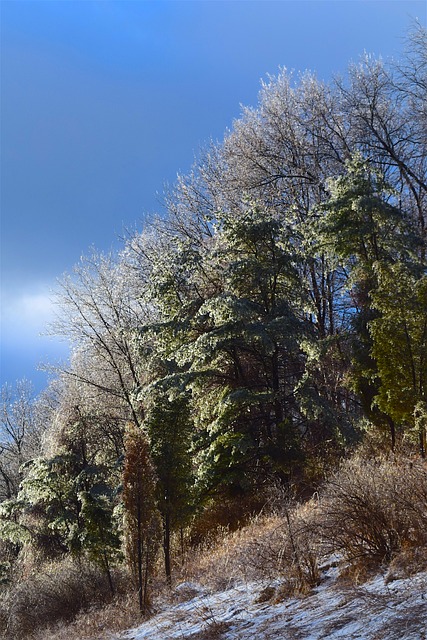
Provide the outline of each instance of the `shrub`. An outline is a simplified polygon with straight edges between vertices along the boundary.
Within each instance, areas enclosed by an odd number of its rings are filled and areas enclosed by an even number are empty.
[[[109,584],[104,572],[98,566],[88,563],[65,560],[48,565],[42,572],[33,575],[18,584],[10,590],[8,597],[8,613],[6,621],[5,638],[16,640],[24,638],[37,629],[50,626],[60,621],[71,621],[79,611],[87,609],[95,603],[105,602],[111,599],[111,594]]]
[[[343,553],[351,562],[363,559],[380,563],[389,563],[395,553],[405,545],[417,546],[426,543],[427,505],[427,468],[423,460],[415,461],[406,458],[380,457],[369,460],[356,456],[342,464],[339,470],[327,483],[322,493],[321,508],[321,536],[327,551]]]
[[[212,539],[209,549],[205,543],[193,551],[185,566],[181,578],[203,583],[217,589],[225,588],[238,581],[255,580],[275,580],[279,577],[290,593],[306,591],[319,582],[318,563],[318,535],[312,535],[318,510],[313,501],[306,505],[295,504],[277,513],[255,516],[242,528],[231,532],[226,529],[222,529],[222,535]]]
[[[318,533],[318,501],[313,499],[305,503],[296,505],[292,508],[284,507],[284,523],[285,529],[284,542],[281,552],[281,570],[286,577],[286,590],[292,593],[305,593],[320,582],[319,562],[321,551]]]
[[[124,596],[116,596],[112,602],[104,606],[95,605],[88,610],[80,612],[70,624],[58,623],[52,627],[37,630],[29,636],[27,640],[100,640],[100,638],[109,638],[114,633],[120,632],[136,626],[142,621],[134,592]]]

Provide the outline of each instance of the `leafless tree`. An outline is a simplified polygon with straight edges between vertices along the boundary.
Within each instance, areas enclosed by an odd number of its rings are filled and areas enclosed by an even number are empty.
[[[0,424],[0,501],[16,496],[22,478],[20,469],[22,464],[38,454],[41,446],[42,434],[45,426],[38,415],[33,388],[30,382],[24,379],[17,382],[15,386],[6,384],[1,391]]]
[[[134,422],[138,423],[141,417],[140,409],[135,401],[134,393],[140,386],[144,378],[144,370],[141,366],[141,352],[140,329],[147,323],[149,311],[141,293],[136,293],[118,257],[93,254],[88,258],[82,258],[72,274],[64,277],[60,282],[57,297],[58,310],[57,319],[51,326],[51,332],[70,341],[72,346],[71,364],[59,372],[64,375],[75,378],[80,384],[90,390],[89,394],[115,398],[117,402]]]

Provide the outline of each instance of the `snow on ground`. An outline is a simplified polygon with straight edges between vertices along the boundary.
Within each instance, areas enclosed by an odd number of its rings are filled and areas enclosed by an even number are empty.
[[[277,602],[280,583],[254,583],[240,584],[219,593],[210,593],[195,585],[185,583],[176,590],[177,597],[188,597],[187,601],[172,605],[138,627],[113,637],[117,640],[327,640],[427,640],[427,572],[418,574],[410,578],[396,580],[387,584],[383,576],[378,576],[358,587],[343,585],[342,581],[337,582],[338,569],[334,566],[324,567],[321,584],[305,597],[293,597]],[[270,600],[264,601],[268,595],[272,595]]]

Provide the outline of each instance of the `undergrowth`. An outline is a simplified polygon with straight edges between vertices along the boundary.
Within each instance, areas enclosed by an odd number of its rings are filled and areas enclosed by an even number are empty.
[[[309,592],[321,579],[320,564],[333,554],[341,559],[344,578],[359,582],[380,568],[388,569],[387,581],[413,574],[427,567],[425,548],[427,544],[427,466],[424,460],[407,457],[378,456],[368,460],[359,454],[342,463],[313,498],[302,502],[290,500],[286,492],[273,501],[268,511],[255,516],[241,528],[232,531],[223,525],[206,536],[202,542],[188,546],[185,556],[175,557],[175,584],[188,582],[187,597],[181,588],[179,598],[192,597],[192,582],[213,591],[221,590],[243,581],[280,582],[280,589],[274,591],[276,600]],[[126,577],[115,576],[119,591],[112,598],[104,574],[92,564],[64,561],[46,565],[43,569],[13,586],[0,605],[4,638],[40,640],[80,640],[106,637],[107,630],[113,632],[138,624],[141,620],[138,612],[136,595],[126,587]],[[155,607],[161,608],[178,597],[178,592],[168,589],[161,579],[160,568],[153,587]],[[259,596],[269,599],[268,589]],[[186,540],[192,540],[190,531]]]

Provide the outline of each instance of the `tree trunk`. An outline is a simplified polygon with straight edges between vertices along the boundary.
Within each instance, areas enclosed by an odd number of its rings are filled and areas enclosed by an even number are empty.
[[[163,545],[164,553],[165,567],[166,581],[168,586],[171,586],[171,568],[170,545],[170,515],[168,509],[164,515],[163,522]]]
[[[391,442],[391,448],[393,452],[395,451],[396,443],[396,435],[395,424],[393,420],[390,416],[387,416],[387,420],[389,425],[390,430]]]
[[[144,613],[146,613],[148,609],[149,603],[148,589],[149,567],[150,563],[149,552],[149,546],[147,543],[146,547],[145,568],[144,584],[143,599],[143,603]]]
[[[143,583],[142,572],[142,547],[143,543],[142,536],[141,511],[141,507],[139,501],[140,496],[138,496],[137,519],[137,553],[138,575],[138,585],[139,607],[141,614],[144,614]]]
[[[109,564],[108,557],[105,551],[103,553],[104,564],[107,577],[110,589],[111,595],[113,596],[115,595],[115,591],[113,582],[110,568]]]

